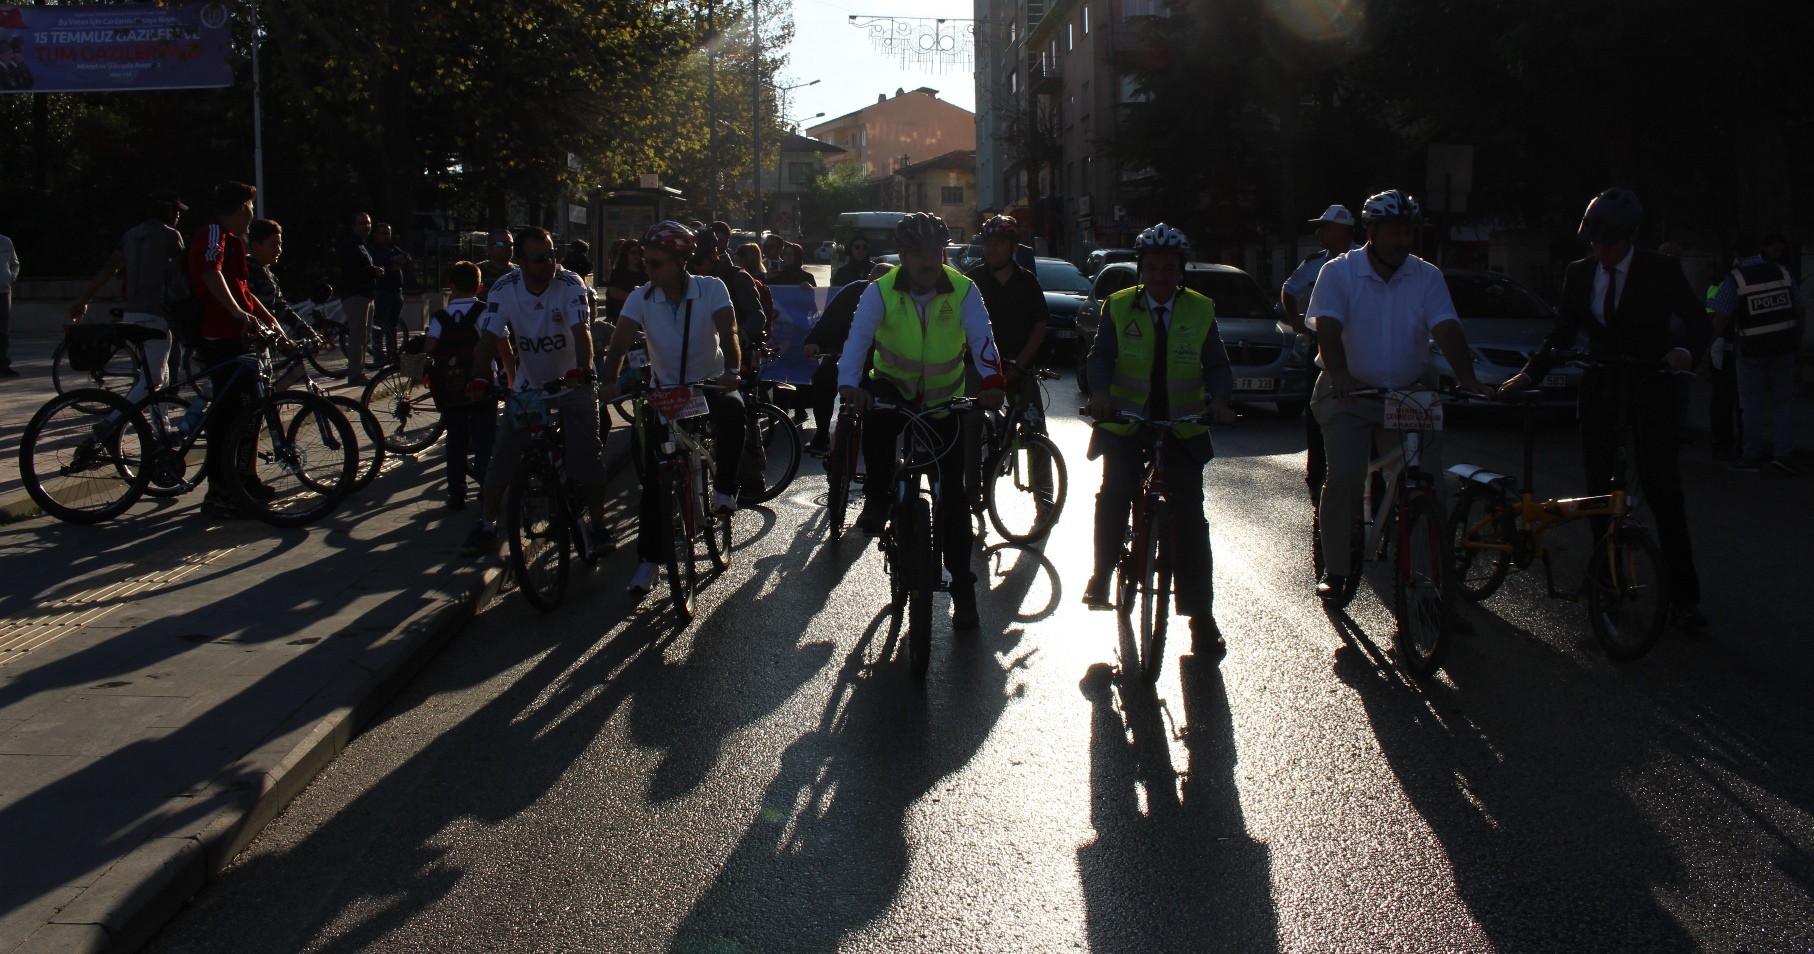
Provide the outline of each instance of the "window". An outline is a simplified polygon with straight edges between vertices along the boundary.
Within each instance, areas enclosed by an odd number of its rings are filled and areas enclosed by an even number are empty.
[[[788,162],[787,167],[787,181],[794,185],[803,185],[811,179],[813,171],[813,162]]]
[[[941,190],[941,203],[945,205],[961,205],[964,201],[964,186],[943,186]]]
[[[1018,71],[1010,74],[1010,94],[1018,94]]]
[[[1090,16],[1090,8],[1087,2],[1082,7],[1081,15],[1082,27],[1082,32],[1087,36],[1090,32],[1091,27]]]
[[[1067,52],[1074,50],[1075,42],[1075,29],[1073,23],[1066,23],[1066,46]]]

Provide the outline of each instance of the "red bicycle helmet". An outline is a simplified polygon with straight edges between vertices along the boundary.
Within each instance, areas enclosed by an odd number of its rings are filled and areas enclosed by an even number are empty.
[[[645,249],[652,247],[662,249],[683,262],[692,259],[697,249],[697,236],[694,231],[675,221],[667,220],[651,225],[643,236],[642,243]]]
[[[1012,217],[998,214],[984,222],[981,229],[981,235],[985,240],[992,237],[1005,237],[1012,241],[1018,242],[1020,235],[1020,223]]]

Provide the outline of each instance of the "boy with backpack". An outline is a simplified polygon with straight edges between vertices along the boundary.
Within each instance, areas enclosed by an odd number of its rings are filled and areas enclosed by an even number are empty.
[[[465,507],[468,474],[481,487],[491,455],[497,409],[497,402],[487,391],[466,391],[467,382],[475,377],[489,378],[490,368],[476,374],[473,365],[474,350],[480,338],[479,322],[485,305],[477,298],[482,289],[478,265],[463,261],[452,266],[450,277],[453,297],[429,319],[422,350],[430,357],[429,378],[431,397],[442,417],[446,438],[448,509],[459,510]]]

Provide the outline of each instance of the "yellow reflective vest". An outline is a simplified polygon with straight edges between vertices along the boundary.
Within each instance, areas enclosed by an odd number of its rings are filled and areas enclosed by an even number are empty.
[[[874,335],[872,377],[893,384],[905,399],[929,406],[941,405],[965,394],[965,379],[963,363],[967,338],[961,319],[963,302],[971,286],[970,280],[948,265],[943,270],[953,290],[937,294],[928,304],[923,324],[918,307],[905,288],[895,287],[904,270],[897,267],[876,282],[885,307],[884,319]]]
[[[1116,356],[1110,390],[1113,410],[1145,416],[1152,393],[1156,332],[1143,284],[1114,293],[1104,300],[1100,320],[1110,322],[1116,336]],[[1204,387],[1202,353],[1205,343],[1217,333],[1213,300],[1188,288],[1181,288],[1169,306],[1165,355],[1168,414],[1172,419],[1207,413],[1207,399]],[[1187,439],[1207,433],[1208,427],[1200,424],[1176,425],[1171,432]],[[1099,426],[1116,434],[1133,434],[1135,425],[1123,423],[1106,423]]]

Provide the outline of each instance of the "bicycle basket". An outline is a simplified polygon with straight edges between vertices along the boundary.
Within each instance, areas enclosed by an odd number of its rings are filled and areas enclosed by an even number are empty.
[[[403,374],[411,381],[423,380],[426,373],[429,356],[421,353],[405,353],[400,356],[400,364]]]
[[[68,363],[73,370],[80,372],[91,372],[102,368],[112,356],[117,345],[117,339],[112,326],[67,325],[65,329],[66,352]]]
[[[514,430],[526,430],[546,424],[548,417],[548,408],[545,394],[539,390],[528,390],[511,394],[508,404],[508,411]]]

